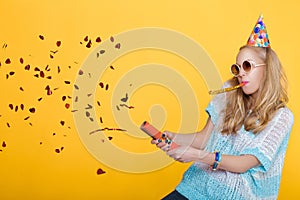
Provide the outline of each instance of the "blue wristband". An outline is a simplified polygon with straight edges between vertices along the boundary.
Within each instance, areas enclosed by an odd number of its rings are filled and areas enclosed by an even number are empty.
[[[221,155],[220,151],[215,151],[215,161],[212,166],[211,166],[213,171],[217,170],[217,168],[219,164],[221,161]]]

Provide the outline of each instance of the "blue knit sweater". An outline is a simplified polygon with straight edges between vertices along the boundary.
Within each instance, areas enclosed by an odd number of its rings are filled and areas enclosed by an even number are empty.
[[[273,199],[277,199],[286,150],[291,129],[294,122],[293,114],[287,107],[279,109],[274,117],[263,131],[255,135],[247,131],[243,127],[238,131],[236,135],[222,135],[219,128],[223,122],[223,115],[221,112],[226,104],[226,94],[222,94],[216,96],[209,104],[206,110],[210,116],[215,127],[211,135],[205,150],[211,152],[218,150],[223,154],[237,155],[248,154],[254,155],[260,161],[261,165],[253,168],[244,173],[236,173],[220,170],[214,171],[210,170],[208,165],[201,163],[193,163],[189,169],[185,173],[182,180],[176,189],[190,200],[225,200],[262,199],[266,200]]]

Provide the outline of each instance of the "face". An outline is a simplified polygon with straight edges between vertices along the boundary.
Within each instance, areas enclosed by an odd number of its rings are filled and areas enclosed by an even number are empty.
[[[260,86],[264,77],[265,65],[259,65],[258,67],[258,64],[263,64],[264,62],[256,51],[250,48],[244,48],[238,53],[237,57],[236,62],[239,66],[243,66],[242,65],[245,60],[250,61],[257,65],[256,68],[252,66],[252,70],[248,73],[244,71],[242,67],[241,68],[239,73],[237,77],[240,84],[241,83],[243,82],[246,83],[242,88],[242,89],[244,93],[253,97],[256,98],[257,93]]]

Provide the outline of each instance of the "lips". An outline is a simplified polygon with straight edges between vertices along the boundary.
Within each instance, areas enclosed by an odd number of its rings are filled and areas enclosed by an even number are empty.
[[[243,81],[241,82],[243,85],[244,86],[250,82],[248,81]]]

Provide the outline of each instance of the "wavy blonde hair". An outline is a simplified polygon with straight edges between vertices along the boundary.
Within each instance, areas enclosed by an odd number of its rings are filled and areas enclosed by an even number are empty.
[[[227,94],[227,103],[226,107],[223,111],[224,115],[224,120],[221,132],[224,134],[236,134],[239,129],[244,125],[245,130],[250,131],[256,134],[263,130],[279,108],[285,107],[288,101],[287,90],[287,79],[281,64],[277,55],[271,48],[267,48],[243,46],[240,51],[245,48],[251,48],[263,59],[266,65],[264,68],[264,76],[262,80],[262,83],[259,88],[257,98],[254,103],[254,105],[250,105],[250,101],[250,97],[243,92],[241,88],[238,89]],[[231,86],[239,84],[238,79],[235,77],[228,81]],[[249,114],[250,106],[252,107],[252,111]]]

